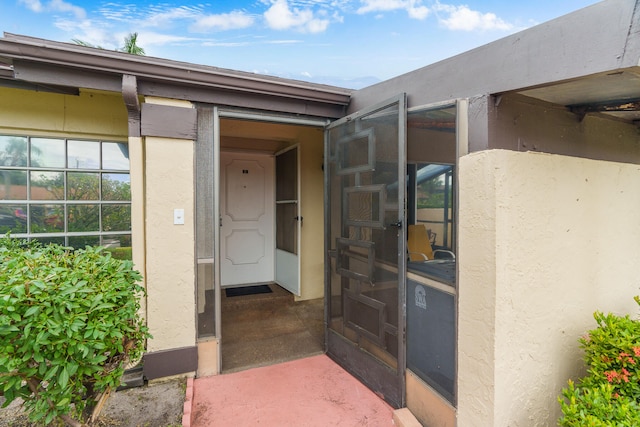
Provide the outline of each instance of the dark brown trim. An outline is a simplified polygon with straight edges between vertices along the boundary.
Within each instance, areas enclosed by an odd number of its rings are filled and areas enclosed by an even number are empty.
[[[143,356],[143,370],[145,378],[149,380],[194,372],[197,370],[198,358],[197,346],[181,348],[148,353]]]
[[[143,80],[194,86],[202,88],[213,88],[258,94],[268,94],[282,98],[298,99],[345,106],[349,103],[351,90],[342,88],[225,69],[143,56],[140,56],[29,37],[5,33],[4,38],[0,38],[0,59],[5,58],[11,62],[18,78],[18,69],[30,62],[36,62],[45,67],[57,67],[66,71],[79,70],[91,75],[100,73],[115,77],[119,84],[121,74],[135,75],[139,82]],[[41,74],[38,78],[48,78]]]
[[[146,103],[142,104],[141,119],[141,133],[145,136],[151,136],[195,140],[197,137],[197,110],[193,108],[188,108]]]
[[[327,340],[327,355],[395,408],[403,407],[404,403],[402,397],[404,393],[403,386],[403,382],[398,373],[394,372],[387,366],[373,357],[371,355],[331,329],[328,329]]]
[[[18,60],[14,60],[14,74],[16,79],[29,82],[49,85],[68,86],[116,92],[121,92],[122,86],[122,74],[117,75],[94,71],[77,69],[28,61]]]
[[[122,94],[127,109],[128,117],[128,132],[130,137],[141,137],[141,110],[138,97],[136,77],[131,75],[123,75],[122,84]]]
[[[327,118],[339,118],[345,116],[346,106],[339,104],[331,104],[301,99],[293,99],[271,94],[263,94],[240,92],[226,89],[206,88],[148,81],[140,81],[138,90],[141,95],[161,97],[175,99],[180,99],[220,106],[296,114],[300,115]]]

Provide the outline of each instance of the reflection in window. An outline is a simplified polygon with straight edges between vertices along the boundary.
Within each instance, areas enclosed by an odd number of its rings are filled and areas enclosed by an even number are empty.
[[[30,196],[31,200],[64,200],[64,172],[30,171]]]
[[[9,232],[18,233],[27,233],[27,219],[26,214],[27,208],[26,204],[8,204],[6,205],[0,205],[0,234],[5,234]]]
[[[123,143],[102,143],[102,156],[103,154],[102,165],[102,169],[123,170],[129,170],[129,158],[128,145]]]
[[[102,231],[131,231],[131,206],[128,204],[111,204],[102,206]]]
[[[99,205],[91,204],[68,205],[68,231],[72,232],[76,232],[99,231]]]
[[[131,259],[131,197],[128,152],[127,144],[113,142],[87,141],[0,135],[0,233],[5,234],[9,232],[16,237],[39,240],[44,243],[52,242],[78,247],[89,245],[103,245],[119,258]]]
[[[64,232],[65,217],[63,204],[48,204],[46,205],[39,204],[29,206],[30,214],[31,233],[57,233]]]
[[[70,140],[68,143],[68,168],[87,169],[99,169],[100,163],[100,143],[96,141],[74,141]]]
[[[20,170],[0,169],[0,200],[22,200],[26,199],[27,187],[27,172]]]
[[[30,166],[35,167],[65,168],[65,140],[59,139],[31,138]]]
[[[0,166],[8,166],[23,167],[27,166],[28,151],[27,148],[27,137],[5,136],[0,135]]]
[[[128,201],[131,199],[130,188],[130,175],[122,173],[102,173],[102,199],[112,201]]]
[[[68,172],[67,177],[67,200],[100,200],[100,179],[98,173]]]

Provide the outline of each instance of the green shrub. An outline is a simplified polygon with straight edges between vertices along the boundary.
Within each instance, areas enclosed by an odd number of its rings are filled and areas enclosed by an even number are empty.
[[[6,398],[5,407],[17,397],[23,398],[30,420],[48,424],[58,417],[70,425],[79,425],[88,419],[99,398],[118,386],[126,363],[141,356],[148,331],[139,315],[139,299],[145,290],[137,283],[142,276],[132,269],[132,262],[115,259],[101,248],[74,250],[56,245],[42,245],[4,237],[0,242],[0,389]]]
[[[589,331],[588,335],[580,339],[580,345],[584,352],[584,360],[588,368],[588,374],[576,384],[569,380],[569,387],[564,389],[559,400],[563,414],[559,421],[559,425],[568,427],[583,426],[608,426],[625,427],[640,426],[640,321],[632,319],[628,316],[619,316],[595,312],[594,317],[598,325],[596,329]],[[635,301],[640,305],[640,300],[636,296]]]

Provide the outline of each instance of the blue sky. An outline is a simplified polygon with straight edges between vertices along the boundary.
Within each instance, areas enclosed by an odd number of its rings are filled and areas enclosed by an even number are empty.
[[[248,0],[203,2],[187,0],[113,0],[97,1],[75,0],[0,0],[0,31],[66,42],[79,39],[110,50],[120,47],[127,33],[138,32],[138,44],[145,49],[147,55],[220,67],[356,88],[395,76],[438,61],[589,5],[596,0],[541,0],[533,1],[499,0]]]

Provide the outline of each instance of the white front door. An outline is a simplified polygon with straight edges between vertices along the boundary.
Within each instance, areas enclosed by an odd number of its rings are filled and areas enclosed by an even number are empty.
[[[226,286],[274,281],[274,196],[274,157],[264,154],[220,152],[220,211],[221,215],[220,232],[220,243],[221,255],[220,259],[221,285]]]

